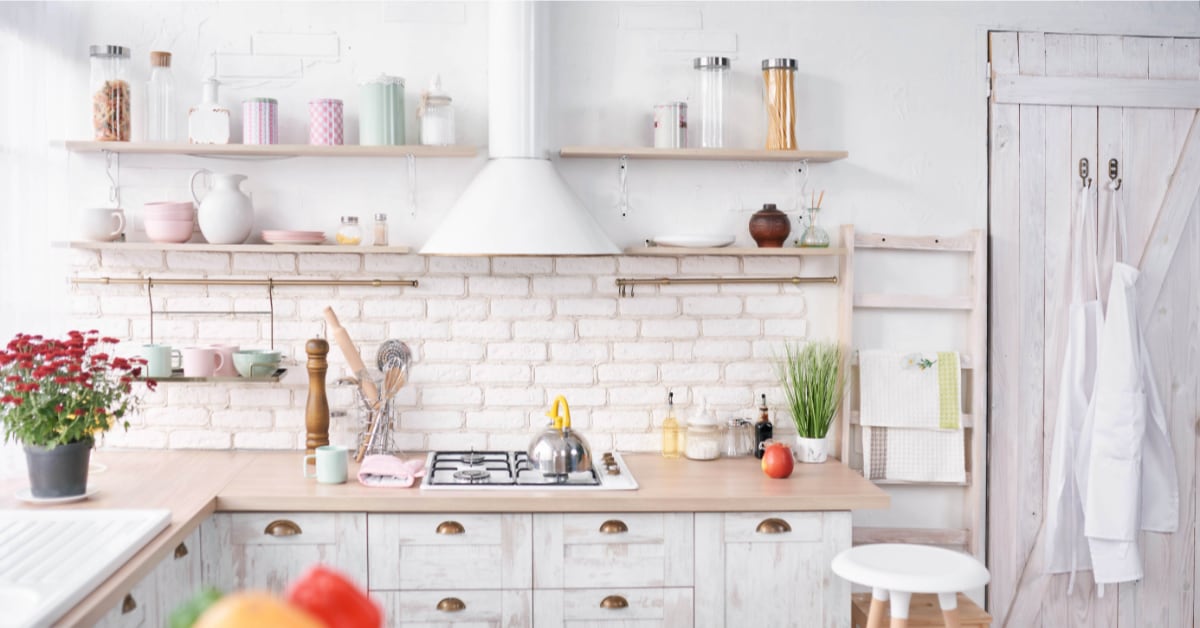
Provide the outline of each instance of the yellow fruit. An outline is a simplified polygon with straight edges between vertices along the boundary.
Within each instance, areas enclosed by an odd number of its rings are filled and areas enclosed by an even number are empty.
[[[324,623],[308,613],[266,593],[258,592],[244,592],[225,596],[204,612],[192,627],[197,628],[325,628]]]

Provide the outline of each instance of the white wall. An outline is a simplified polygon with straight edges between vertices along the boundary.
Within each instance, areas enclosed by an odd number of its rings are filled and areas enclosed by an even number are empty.
[[[689,58],[706,52],[734,58],[728,124],[728,144],[753,147],[762,141],[758,61],[768,55],[798,59],[798,136],[803,147],[850,150],[851,159],[812,168],[810,186],[826,190],[826,225],[854,222],[859,229],[900,233],[954,233],[986,225],[985,33],[989,28],[1192,36],[1200,32],[1200,10],[1195,3],[564,3],[553,7],[553,138],[560,144],[648,144],[650,107],[658,101],[687,97],[693,80]],[[200,99],[200,79],[214,69],[227,82],[222,102],[236,109],[250,95],[281,100],[282,137],[285,142],[304,141],[305,103],[315,97],[342,97],[348,104],[347,140],[355,141],[355,80],[383,71],[408,78],[408,103],[411,114],[419,90],[436,71],[455,98],[463,143],[486,145],[485,5],[476,3],[8,3],[0,5],[0,338],[21,330],[57,333],[76,320],[102,315],[101,325],[125,326],[125,336],[141,343],[143,313],[135,295],[84,290],[72,297],[64,278],[75,271],[110,271],[129,259],[69,255],[49,243],[70,239],[73,212],[84,206],[108,205],[108,186],[102,156],[68,154],[50,142],[88,136],[87,44],[113,43],[132,47],[134,68],[140,76],[148,70],[147,53],[155,48],[174,52],[175,74],[183,107]],[[260,226],[334,230],[339,215],[387,211],[394,241],[418,247],[484,160],[420,160],[415,212],[402,160],[297,160],[246,162],[127,156],[121,162],[122,203],[136,223],[144,201],[187,197],[186,181],[196,167],[248,174]],[[617,205],[617,163],[603,160],[560,160],[561,171],[619,245],[635,244],[656,233],[711,231],[738,234],[739,244],[750,243],[744,226],[750,211],[766,201],[796,208],[794,166],[780,164],[634,162],[629,176],[632,212],[622,220]],[[281,388],[283,417],[149,419],[144,444],[168,444],[171,431],[201,432],[194,444],[237,444],[236,433],[269,434],[242,443],[291,447],[299,434],[295,413],[303,405],[302,380]],[[902,348],[961,347],[959,323],[915,316],[864,315],[857,321],[856,345]],[[963,273],[952,266],[861,257],[857,279],[864,290],[950,290]],[[956,492],[922,492],[883,516],[895,524],[929,524],[957,517]],[[806,337],[826,337],[836,333],[830,299],[804,290]],[[359,295],[316,294],[296,300],[293,323],[313,327],[314,311],[326,298],[369,319]],[[150,260],[148,267],[180,272],[241,272],[236,259]],[[637,260],[611,259],[612,264],[580,274],[600,299],[614,299],[609,281],[616,272],[639,268]],[[589,425],[599,439],[626,437],[628,446],[645,447],[653,440],[647,418],[623,427]],[[298,33],[300,55],[259,55],[267,33]],[[396,260],[385,268],[405,275],[448,269],[442,262]],[[156,401],[208,405],[204,387],[168,392]],[[458,273],[466,281],[500,276],[496,259]],[[728,382],[722,369],[720,387],[751,391],[755,382]],[[674,356],[655,362],[660,370],[652,386],[666,387],[660,366],[671,361],[695,361]],[[227,413],[250,409],[217,392]],[[671,311],[684,318],[683,295],[669,295]],[[779,342],[764,331],[746,342]],[[545,274],[536,263],[525,272],[531,280]],[[489,431],[462,423],[461,431],[484,435]],[[508,425],[509,441],[528,424]],[[751,314],[743,295],[736,315]],[[555,296],[549,320],[561,320]],[[415,139],[415,119],[409,115],[409,140]]]

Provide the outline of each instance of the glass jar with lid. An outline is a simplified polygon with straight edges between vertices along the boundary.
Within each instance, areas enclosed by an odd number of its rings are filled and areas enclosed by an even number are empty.
[[[697,96],[699,107],[700,129],[698,146],[704,148],[723,148],[723,122],[726,85],[726,77],[730,68],[730,59],[726,57],[698,57],[693,60],[693,66],[698,76],[698,85]]]
[[[723,440],[722,455],[726,457],[752,456],[754,449],[754,438],[752,422],[743,418],[731,418],[726,422]]]
[[[361,243],[362,239],[362,233],[359,224],[359,220],[357,216],[341,216],[341,225],[336,234],[336,243],[343,245],[357,245]]]
[[[450,95],[443,90],[440,74],[433,77],[429,89],[423,92],[417,114],[420,121],[420,141],[421,145],[444,146],[453,145],[455,141],[455,113]]]
[[[719,458],[722,444],[721,430],[715,415],[705,408],[689,421],[687,426],[685,452],[686,457],[693,460],[713,460]]]
[[[92,95],[92,121],[95,139],[99,141],[129,141],[131,126],[131,98],[128,71],[130,49],[124,46],[110,45],[94,45],[89,48],[90,64],[90,79],[89,84]]]
[[[767,134],[766,149],[771,150],[796,150],[795,123],[795,80],[798,60],[789,58],[773,58],[762,60],[762,66],[767,117]]]

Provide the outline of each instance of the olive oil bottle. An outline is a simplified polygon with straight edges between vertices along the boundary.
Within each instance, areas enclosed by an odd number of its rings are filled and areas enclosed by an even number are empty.
[[[666,415],[662,427],[662,455],[667,458],[676,458],[680,457],[682,446],[682,432],[678,421],[676,417],[673,402],[673,393],[668,392],[668,398]]]

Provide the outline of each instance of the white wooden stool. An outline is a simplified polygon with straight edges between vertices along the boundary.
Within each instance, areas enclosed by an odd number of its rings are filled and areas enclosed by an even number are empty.
[[[909,603],[913,593],[937,593],[946,627],[960,628],[956,593],[988,584],[990,575],[986,567],[972,556],[940,548],[907,544],[873,544],[855,547],[840,553],[832,561],[832,569],[837,575],[850,582],[872,588],[872,600],[866,628],[883,628],[884,606],[890,599],[891,628],[908,628]]]

